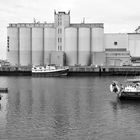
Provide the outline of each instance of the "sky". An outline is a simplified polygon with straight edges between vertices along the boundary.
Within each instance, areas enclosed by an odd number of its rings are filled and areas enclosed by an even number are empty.
[[[140,25],[140,5],[139,7],[140,1],[138,0],[0,0],[0,54],[0,59],[5,59],[6,57],[7,32],[7,27],[9,23],[32,23],[34,18],[38,21],[43,22],[53,23],[54,21],[54,10],[59,11],[63,11],[68,12],[70,9],[71,13],[71,23],[80,23],[84,20],[82,19],[85,18],[85,23],[104,23],[104,32],[107,33],[127,33],[134,32],[136,28]]]

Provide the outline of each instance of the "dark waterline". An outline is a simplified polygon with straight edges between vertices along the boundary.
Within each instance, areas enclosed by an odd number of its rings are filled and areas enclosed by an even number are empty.
[[[2,100],[0,102],[0,139],[14,140],[16,139],[23,140],[81,140],[136,140],[140,138],[140,102],[130,101],[121,101],[117,100],[115,95],[110,93],[109,88],[110,83],[115,79],[123,83],[126,77],[100,77],[73,77],[51,78],[43,78],[21,77],[0,77],[0,87],[9,87],[9,94],[3,94]]]

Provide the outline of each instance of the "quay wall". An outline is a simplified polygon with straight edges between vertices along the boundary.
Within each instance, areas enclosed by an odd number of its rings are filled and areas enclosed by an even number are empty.
[[[116,76],[114,75],[119,76],[117,75],[122,76],[127,76],[131,75],[133,76],[140,75],[140,67],[124,66],[126,67],[105,67],[101,66],[103,67],[86,66],[69,66],[69,76]],[[25,66],[23,67],[0,67],[0,76],[30,76],[32,75],[31,71],[31,67],[29,66],[25,67]]]
[[[75,66],[71,67],[69,69],[69,75],[72,76],[79,76],[77,75],[82,76],[80,75],[86,76],[86,75],[90,76],[94,75],[101,76],[116,76],[114,75],[119,76],[117,75],[123,76],[127,76],[131,75],[133,76],[140,75],[140,67],[124,66],[126,67],[102,67],[104,66],[100,67],[96,67],[88,66],[89,67],[85,66],[87,67],[82,66],[78,67]]]

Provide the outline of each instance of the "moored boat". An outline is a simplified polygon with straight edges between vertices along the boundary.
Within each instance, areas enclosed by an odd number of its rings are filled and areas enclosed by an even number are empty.
[[[54,65],[50,65],[48,66],[33,66],[32,69],[32,76],[41,76],[46,77],[61,76],[67,76],[68,74],[69,68],[67,67],[58,67]]]
[[[120,99],[140,99],[140,79],[128,79],[125,83],[124,85],[120,84],[116,83],[118,82],[113,82],[110,86],[110,91],[117,94],[117,97]]]

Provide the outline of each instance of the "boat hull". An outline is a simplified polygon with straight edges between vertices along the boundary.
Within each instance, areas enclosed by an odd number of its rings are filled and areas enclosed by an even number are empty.
[[[68,74],[69,69],[63,69],[65,70],[60,70],[48,72],[32,72],[32,76],[46,77],[54,77],[63,76],[67,76]]]
[[[131,99],[140,100],[140,92],[121,92],[118,94],[118,98],[121,99]]]

